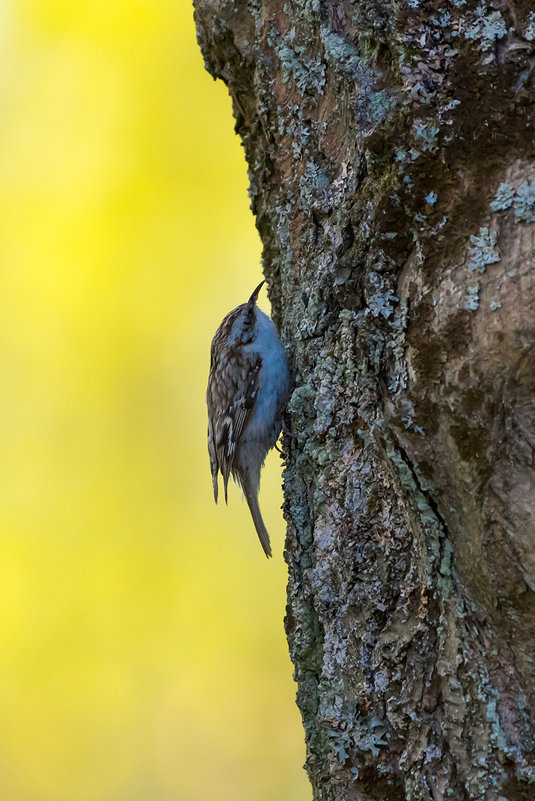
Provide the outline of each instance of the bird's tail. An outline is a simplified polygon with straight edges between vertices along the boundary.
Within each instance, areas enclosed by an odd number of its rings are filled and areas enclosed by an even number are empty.
[[[252,488],[248,480],[240,480],[253,520],[258,536],[266,557],[271,557],[272,553],[269,536],[263,521],[258,502],[257,490]]]

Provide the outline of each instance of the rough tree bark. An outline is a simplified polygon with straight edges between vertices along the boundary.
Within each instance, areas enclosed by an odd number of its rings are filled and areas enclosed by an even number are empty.
[[[535,671],[535,272],[535,140],[534,136],[535,14],[527,0],[448,0],[196,0],[196,24],[207,69],[227,84],[250,169],[250,197],[264,248],[263,258],[275,318],[288,349],[297,384],[290,408],[295,439],[286,440],[285,503],[289,581],[286,626],[307,742],[307,767],[316,800],[327,801],[520,800],[535,799],[534,675]]]

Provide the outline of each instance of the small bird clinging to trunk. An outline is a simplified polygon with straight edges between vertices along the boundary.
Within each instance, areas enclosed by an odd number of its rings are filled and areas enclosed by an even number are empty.
[[[255,305],[264,280],[253,291],[249,300],[226,315],[214,336],[211,347],[211,360],[207,391],[208,421],[208,446],[215,502],[218,498],[218,470],[222,473],[226,502],[228,480],[231,473],[236,483],[243,489],[260,542],[267,557],[272,555],[269,537],[261,515],[258,503],[260,472],[268,452],[275,444],[281,431],[282,417],[289,394],[290,383],[286,356],[273,321]]]

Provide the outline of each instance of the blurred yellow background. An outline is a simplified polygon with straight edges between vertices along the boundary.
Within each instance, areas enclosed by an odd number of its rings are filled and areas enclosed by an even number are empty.
[[[184,0],[3,1],[0,12],[0,425],[2,460],[0,490],[0,797],[9,801],[294,801],[311,798],[303,768],[304,744],[282,624],[285,600],[279,457],[273,452],[264,475],[261,502],[276,558],[266,561],[240,493],[232,488],[229,508],[213,505],[206,444],[205,386],[211,338],[224,313],[245,300],[260,279],[260,247],[246,195],[246,169],[225,88],[205,74],[195,37],[191,6]]]

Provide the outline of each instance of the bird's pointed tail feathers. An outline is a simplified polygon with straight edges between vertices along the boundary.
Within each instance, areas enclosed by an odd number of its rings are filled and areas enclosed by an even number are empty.
[[[270,544],[270,539],[261,514],[258,502],[257,493],[253,490],[248,481],[241,480],[240,483],[243,489],[254,523],[259,539],[265,554],[268,558],[272,556],[272,552]]]

